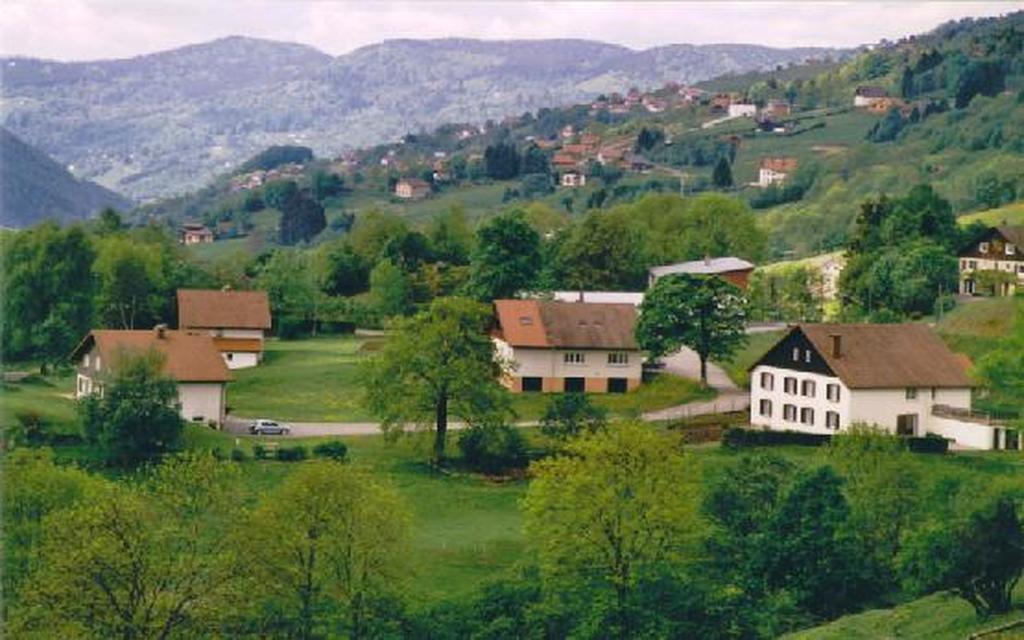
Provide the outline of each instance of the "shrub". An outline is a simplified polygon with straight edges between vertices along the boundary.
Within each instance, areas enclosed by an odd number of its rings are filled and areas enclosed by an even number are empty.
[[[485,473],[496,473],[525,466],[528,460],[525,440],[518,430],[507,425],[471,427],[460,434],[458,445],[465,462],[470,468]]]
[[[584,393],[567,393],[554,396],[549,403],[541,420],[541,432],[548,436],[565,440],[579,435],[583,432],[592,433],[605,427],[607,420],[607,412],[604,408],[592,404]]]
[[[283,462],[298,461],[305,460],[308,456],[308,450],[303,446],[294,446],[296,447],[279,448],[276,452],[276,459]]]
[[[258,460],[268,458],[267,449],[261,444],[254,444],[252,447],[253,457]]]
[[[772,431],[737,428],[730,428],[724,434],[722,440],[724,446],[732,448],[779,445],[821,446],[830,442],[831,436],[826,434],[815,434],[791,431]]]
[[[237,448],[233,448],[231,452],[230,457],[232,461],[239,462],[244,462],[247,458],[246,453],[242,450]]]
[[[313,455],[320,457],[329,458],[336,461],[345,461],[347,454],[347,446],[341,441],[332,441],[316,445],[313,449]]]
[[[934,434],[928,434],[923,437],[913,437],[907,439],[908,448],[911,452],[918,453],[933,453],[944,454],[948,452],[950,440]]]

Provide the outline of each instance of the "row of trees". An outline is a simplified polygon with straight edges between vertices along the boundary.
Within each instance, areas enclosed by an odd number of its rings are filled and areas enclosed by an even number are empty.
[[[474,594],[416,611],[402,600],[410,515],[396,492],[359,468],[333,461],[300,464],[281,484],[252,503],[244,499],[240,467],[204,454],[172,458],[142,474],[135,483],[117,483],[55,464],[44,450],[19,450],[9,456],[5,502],[5,605],[11,633],[93,637],[264,636],[313,637],[652,637],[767,638],[896,598],[947,589],[972,604],[980,616],[1004,612],[1024,566],[1024,537],[1019,516],[1020,482],[993,483],[950,471],[937,476],[905,450],[900,439],[864,428],[836,437],[822,453],[799,464],[771,454],[742,456],[707,473],[698,459],[644,424],[597,426],[568,441],[563,453],[536,462],[522,507],[530,553],[522,565]]]

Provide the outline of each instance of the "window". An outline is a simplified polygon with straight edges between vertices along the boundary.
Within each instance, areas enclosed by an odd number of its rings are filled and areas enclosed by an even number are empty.
[[[788,404],[784,404],[783,409],[783,417],[785,421],[795,422],[797,414],[797,409],[795,405]]]
[[[932,387],[930,391],[931,393],[931,399],[934,400],[936,399],[937,391],[936,387]]]
[[[987,242],[980,242],[979,245],[979,252],[982,253],[987,253],[989,250],[989,243]]]
[[[840,417],[838,412],[832,411],[826,411],[826,428],[833,430],[838,430],[840,425]]]
[[[608,381],[607,391],[610,393],[626,393],[628,389],[628,382],[626,378],[609,378]]]
[[[967,261],[965,260],[961,260],[960,262],[960,266],[961,270],[963,270],[967,268]]]
[[[85,367],[88,368],[90,364],[90,354],[85,354],[83,362]]]
[[[233,358],[234,354],[230,352],[229,352],[225,354],[227,362],[228,361],[229,362],[233,361]]]
[[[798,362],[800,358],[800,351],[799,347],[794,347],[792,351],[792,359],[794,362]]]
[[[837,384],[828,384],[826,388],[826,393],[827,399],[833,402],[838,402],[840,399],[840,386]]]
[[[784,389],[785,393],[795,395],[798,387],[796,378],[792,377],[785,377],[784,380]]]
[[[585,355],[581,352],[568,352],[563,355],[565,365],[566,364],[583,364],[585,361]]]
[[[564,392],[569,393],[581,393],[585,391],[585,379],[582,377],[568,377],[564,379]]]
[[[760,384],[761,388],[769,391],[773,390],[774,386],[774,377],[772,373],[762,372],[760,375]]]
[[[973,270],[977,268],[977,262],[974,260],[969,260],[968,262],[969,268]]]
[[[623,366],[628,365],[629,359],[628,354],[623,352],[614,352],[608,354],[607,360],[609,365],[616,366]]]
[[[913,400],[917,398],[917,389],[912,387],[908,387],[905,392],[905,396],[907,400]]]
[[[810,380],[803,380],[801,387],[801,395],[809,397],[814,397],[816,394],[816,385],[814,381]]]
[[[772,402],[766,399],[762,399],[759,403],[759,415],[766,417],[771,417],[772,413]]]
[[[95,367],[97,371],[101,370],[102,366],[101,357],[97,353],[95,360]]]
[[[808,348],[808,350],[805,350],[804,357],[805,363],[811,363],[811,352]]]
[[[523,377],[521,380],[521,387],[523,392],[542,392],[542,377]]]
[[[518,320],[521,325],[526,325],[528,326],[533,324],[533,319],[529,316],[520,316]]]
[[[1016,249],[1015,245],[1011,243],[1007,243],[1005,246],[1005,254],[1008,255],[1015,255],[1016,251]]]
[[[814,410],[810,408],[805,407],[800,410],[800,423],[807,425],[814,425]]]

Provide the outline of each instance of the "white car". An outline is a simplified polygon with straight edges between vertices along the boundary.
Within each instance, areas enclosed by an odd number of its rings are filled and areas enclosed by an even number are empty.
[[[251,423],[249,427],[250,433],[256,435],[286,435],[290,434],[291,428],[289,425],[266,419],[258,419]]]

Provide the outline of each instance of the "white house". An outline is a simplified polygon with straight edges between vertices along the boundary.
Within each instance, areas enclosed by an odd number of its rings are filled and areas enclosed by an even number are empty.
[[[205,332],[212,336],[228,367],[234,369],[256,366],[262,359],[264,347],[265,332],[271,328],[271,317],[267,293],[262,291],[204,290],[178,289],[177,296],[179,329]]]
[[[750,103],[734,103],[729,104],[727,113],[729,118],[748,117],[755,117],[757,114],[757,105]]]
[[[513,392],[550,392],[623,393],[640,386],[642,373],[642,354],[633,334],[638,313],[633,304],[606,304],[528,299],[527,300],[495,300],[496,326],[492,336],[499,357],[509,364],[503,383]]]
[[[950,351],[932,330],[922,324],[805,324],[795,326],[752,367],[750,381],[750,424],[774,430],[787,430],[826,434],[842,431],[857,423],[877,426],[897,435],[917,436],[936,434],[953,440],[961,447],[979,449],[1019,448],[1017,435],[970,413],[972,382],[968,376],[966,360]]]
[[[167,330],[163,324],[151,330],[94,330],[85,337],[72,354],[72,361],[78,364],[75,396],[79,398],[95,393],[102,395],[110,374],[126,354],[141,354],[152,351],[159,353],[163,361],[163,372],[177,382],[179,410],[183,419],[194,422],[223,424],[226,408],[226,383],[233,379],[212,339],[208,334]]]
[[[759,167],[759,172],[757,186],[764,188],[785,182],[788,176],[797,169],[798,163],[797,158],[787,157],[766,157],[761,159]]]
[[[1005,225],[990,228],[978,241],[959,254],[960,294],[973,295],[987,293],[998,296],[1013,295],[1015,291],[1024,290],[1024,226]]]
[[[888,92],[882,87],[870,85],[863,85],[856,87],[854,94],[854,107],[869,107],[888,98]]]

